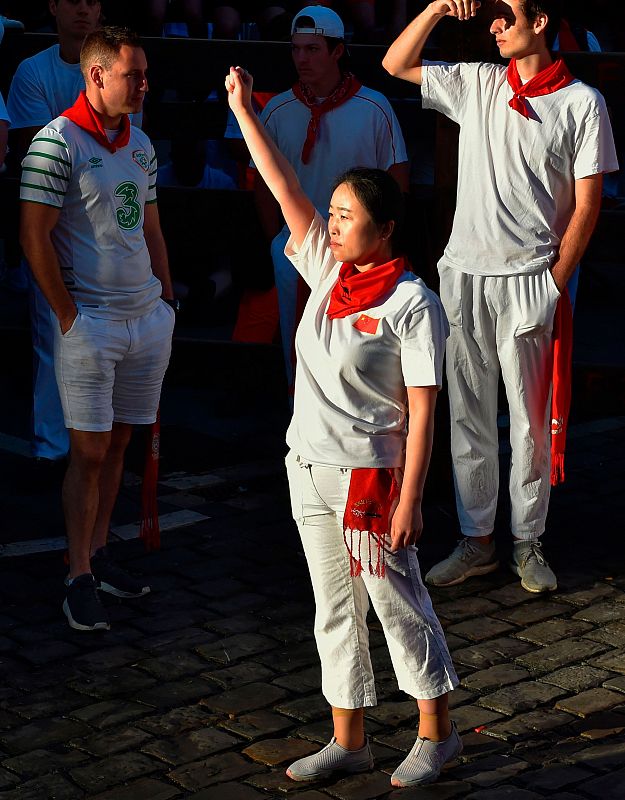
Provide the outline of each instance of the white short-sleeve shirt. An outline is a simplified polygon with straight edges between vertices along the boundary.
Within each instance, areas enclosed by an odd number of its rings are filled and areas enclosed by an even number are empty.
[[[340,269],[330,249],[326,223],[317,212],[301,248],[297,252],[290,239],[284,251],[312,290],[296,335],[297,364],[293,418],[287,433],[287,444],[297,453],[313,463],[356,468],[393,467],[403,465],[407,420],[407,386],[440,386],[442,382],[442,365],[448,325],[439,300],[414,273],[404,272],[391,292],[374,307],[340,318],[330,319],[325,312]],[[364,316],[373,321],[374,332],[365,332],[354,326]]]
[[[336,108],[322,115],[309,163],[303,164],[301,157],[311,115],[310,109],[295,96],[292,90],[276,95],[268,102],[261,114],[261,120],[280,151],[294,168],[305,193],[321,214],[327,216],[332,185],[339,174],[353,167],[372,167],[387,171],[391,166],[408,161],[402,132],[395,114],[388,100],[380,93],[363,86],[352,98]]]
[[[507,80],[505,67],[486,63],[437,64],[424,62],[422,84],[423,106],[442,112],[460,125],[457,203],[452,233],[442,260],[450,267],[477,275],[505,275],[538,272],[551,264],[574,209],[574,184],[577,179],[618,170],[618,164],[611,128],[603,95],[578,80],[555,92],[526,100],[530,113],[529,119],[507,105],[513,94]]]
[[[20,196],[22,200],[48,205],[60,209],[59,219],[51,235],[66,286],[76,302],[92,316],[127,319],[146,314],[156,305],[161,294],[161,282],[154,276],[143,232],[144,204],[156,201],[156,157],[149,138],[139,129],[131,125],[129,144],[112,154],[89,134],[65,117],[58,117],[35,135],[23,163]]]

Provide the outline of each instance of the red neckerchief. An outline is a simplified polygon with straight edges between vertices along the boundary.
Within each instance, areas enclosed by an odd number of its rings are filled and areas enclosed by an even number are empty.
[[[350,559],[350,575],[356,578],[362,571],[361,545],[363,532],[368,534],[368,561],[370,574],[380,577],[385,576],[385,540],[390,531],[390,520],[393,503],[399,496],[399,486],[395,478],[395,470],[390,468],[365,468],[352,470],[347,501],[343,519],[343,535]],[[374,546],[377,551],[375,566],[373,566],[372,551]],[[354,547],[354,534],[357,538],[357,548]],[[349,544],[347,538],[348,532],[350,537]]]
[[[346,73],[332,94],[321,103],[317,103],[315,97],[308,86],[300,81],[293,86],[292,90],[296,98],[310,109],[311,117],[308,126],[306,139],[303,146],[301,157],[303,163],[308,165],[314,147],[322,115],[333,110],[349,100],[358,92],[362,85],[352,73]]]
[[[63,112],[60,116],[65,116],[96,139],[96,141],[112,153],[126,146],[129,142],[131,125],[128,115],[122,115],[120,132],[114,141],[110,141],[99,116],[87,98],[85,90],[83,90],[73,106]]]
[[[513,97],[509,102],[510,107],[529,119],[529,113],[525,99],[533,97],[546,95],[565,87],[573,81],[574,77],[570,72],[562,59],[558,59],[527,82],[523,84],[519,75],[516,60],[511,58],[507,71],[507,80],[514,93]]]
[[[565,481],[564,457],[568,419],[571,401],[571,384],[573,333],[573,313],[568,291],[565,287],[556,307],[553,330],[553,379],[551,409],[551,484],[554,486]]]
[[[374,306],[383,297],[391,291],[404,271],[409,270],[409,266],[405,257],[401,256],[384,264],[372,268],[364,272],[359,272],[353,264],[343,263],[340,269],[338,279],[332,290],[330,301],[326,314],[330,319],[341,318]]]

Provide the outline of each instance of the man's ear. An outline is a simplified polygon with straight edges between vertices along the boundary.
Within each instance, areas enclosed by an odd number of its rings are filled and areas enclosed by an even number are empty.
[[[99,88],[103,88],[103,78],[104,70],[100,65],[94,64],[89,69],[89,76],[92,82]]]
[[[343,55],[345,51],[345,47],[343,43],[339,43],[332,52],[332,56],[337,63]]]
[[[548,16],[544,13],[539,13],[534,21],[533,26],[535,34],[538,35],[545,32],[549,21]]]
[[[55,0],[48,0],[48,4],[49,12],[55,17],[56,17],[57,9],[57,4]]]

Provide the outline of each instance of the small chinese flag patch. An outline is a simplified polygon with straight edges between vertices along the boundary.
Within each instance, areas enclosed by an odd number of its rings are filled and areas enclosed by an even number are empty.
[[[370,317],[365,314],[361,314],[353,325],[354,328],[365,333],[376,334],[380,319]]]

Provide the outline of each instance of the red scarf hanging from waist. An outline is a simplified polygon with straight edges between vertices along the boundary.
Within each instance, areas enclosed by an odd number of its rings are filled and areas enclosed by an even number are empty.
[[[568,290],[565,286],[556,308],[553,329],[553,379],[551,409],[551,484],[554,486],[565,481],[564,457],[568,419],[571,401],[571,383],[573,335],[573,313]]]
[[[306,139],[303,146],[301,157],[304,164],[308,164],[317,137],[320,120],[323,114],[333,110],[349,100],[358,92],[362,85],[352,73],[346,73],[333,93],[319,104],[308,86],[300,81],[293,86],[292,90],[296,98],[310,109],[311,118],[308,124]]]
[[[340,318],[369,308],[375,305],[392,290],[403,272],[410,269],[406,258],[402,256],[361,273],[353,264],[343,263],[340,268],[338,280],[333,288],[328,308],[326,314],[331,319]]]
[[[524,84],[519,76],[516,59],[511,59],[507,71],[507,80],[514,93],[513,97],[509,102],[509,106],[527,118],[530,116],[525,99],[550,94],[568,85],[575,79],[561,58],[557,60]]]
[[[89,101],[83,89],[73,106],[63,112],[60,116],[64,116],[88,133],[110,152],[114,153],[128,144],[130,137],[130,121],[128,115],[122,115],[120,132],[114,141],[110,141],[99,116]]]

